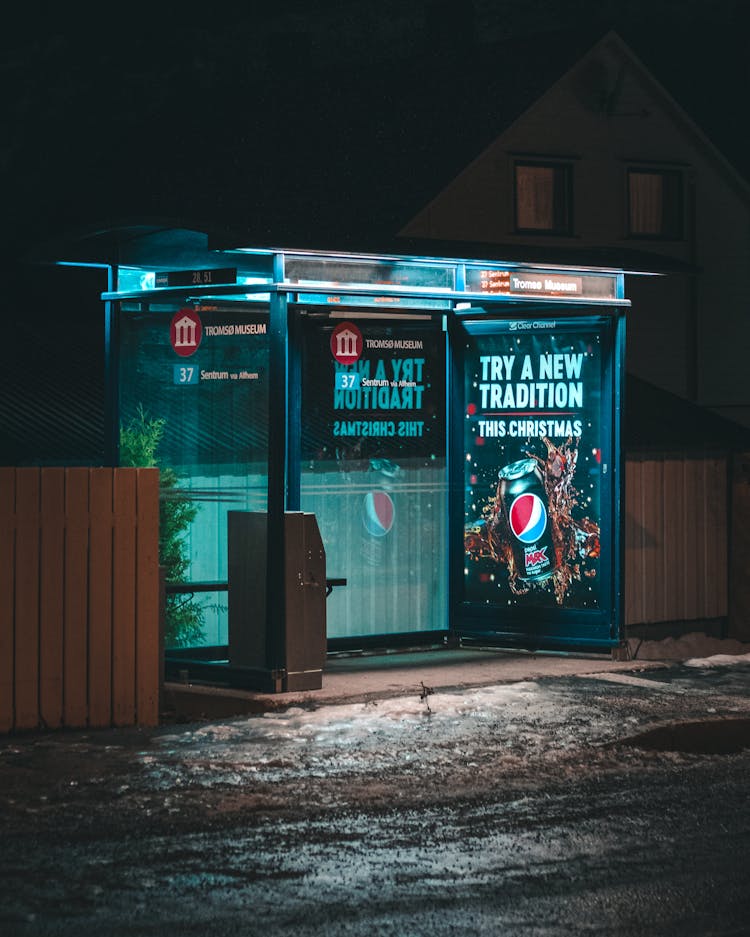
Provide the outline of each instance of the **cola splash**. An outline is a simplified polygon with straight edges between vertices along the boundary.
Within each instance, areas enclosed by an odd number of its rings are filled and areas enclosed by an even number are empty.
[[[547,498],[552,541],[555,554],[554,571],[550,578],[540,583],[531,584],[520,579],[511,542],[511,533],[500,505],[499,487],[484,507],[482,523],[467,528],[465,535],[465,549],[472,559],[490,558],[506,566],[509,574],[508,583],[512,592],[517,595],[527,594],[532,588],[553,589],[557,605],[562,604],[573,583],[596,575],[596,569],[588,567],[587,561],[597,559],[600,554],[600,526],[586,516],[577,517],[573,514],[579,503],[580,493],[573,484],[578,458],[578,440],[570,436],[560,447],[544,436],[543,441],[547,451],[545,458],[528,451],[524,454],[539,465]]]

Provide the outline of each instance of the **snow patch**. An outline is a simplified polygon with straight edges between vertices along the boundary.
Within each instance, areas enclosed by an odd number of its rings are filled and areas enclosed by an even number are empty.
[[[708,636],[701,632],[692,632],[678,637],[669,637],[659,641],[634,638],[630,638],[628,642],[631,658],[639,660],[672,660],[687,661],[691,659],[703,659],[719,656],[737,656],[744,657],[750,654],[750,645],[734,639],[723,639]]]
[[[692,658],[685,661],[685,666],[700,668],[705,668],[725,666],[730,666],[738,664],[750,664],[750,653],[737,655],[723,654],[717,654],[709,657],[697,658]]]
[[[462,718],[478,722],[493,722],[517,709],[527,717],[536,712],[540,719],[549,706],[548,693],[535,682],[518,682],[449,692],[435,691],[426,696],[420,684],[415,686],[414,695],[382,699],[376,701],[329,705],[313,710],[297,707],[201,726],[181,733],[162,736],[161,743],[167,747],[189,746],[199,742],[217,745],[280,742],[304,743],[323,742],[337,747],[354,744],[369,738],[413,733],[417,729],[441,727],[450,731]]]

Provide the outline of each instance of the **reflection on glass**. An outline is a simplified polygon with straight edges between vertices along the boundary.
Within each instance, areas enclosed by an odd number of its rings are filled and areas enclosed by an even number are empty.
[[[167,581],[187,583],[227,582],[226,514],[228,510],[265,510],[267,493],[267,429],[268,415],[267,366],[267,308],[227,303],[222,306],[161,307],[157,310],[120,313],[119,395],[121,435],[121,462],[158,465],[162,471],[161,492],[160,562],[166,569]],[[166,646],[227,644],[226,591],[191,595],[188,591],[168,596]]]
[[[303,348],[301,509],[315,513],[325,546],[328,577],[346,577],[347,588],[334,590],[327,603],[328,638],[340,638],[440,630],[446,628],[446,565],[445,354],[443,333],[430,322],[389,324],[365,319],[341,320],[335,325],[307,321]]]

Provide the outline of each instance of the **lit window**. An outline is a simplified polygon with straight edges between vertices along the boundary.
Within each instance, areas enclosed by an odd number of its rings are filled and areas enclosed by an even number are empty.
[[[628,228],[630,236],[647,238],[680,239],[683,233],[682,187],[682,176],[677,170],[662,171],[647,169],[634,169],[628,171]]]
[[[530,162],[518,162],[515,166],[515,215],[516,229],[521,232],[542,232],[558,234],[569,234],[571,230],[571,167],[565,164]]]

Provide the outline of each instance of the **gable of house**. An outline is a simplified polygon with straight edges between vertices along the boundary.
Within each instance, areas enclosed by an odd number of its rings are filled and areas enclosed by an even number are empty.
[[[551,249],[617,243],[629,238],[627,185],[629,172],[640,168],[674,170],[688,186],[690,172],[700,171],[721,181],[726,191],[748,203],[750,188],[616,33],[608,34],[530,106],[402,228],[400,236],[492,243],[544,243]],[[571,187],[570,230],[560,235],[518,229],[516,169],[520,164],[559,164],[569,175]],[[683,236],[676,244],[661,240],[655,253],[689,262],[690,247]],[[632,247],[654,247],[654,240],[630,238]]]
[[[404,238],[484,243],[498,256],[553,263],[613,265],[632,271],[668,274],[662,278],[627,277],[626,292],[634,303],[628,329],[628,365],[637,377],[750,426],[750,399],[745,392],[746,349],[750,346],[750,323],[745,313],[746,259],[750,254],[750,186],[617,35],[608,34],[516,118],[399,232]]]

